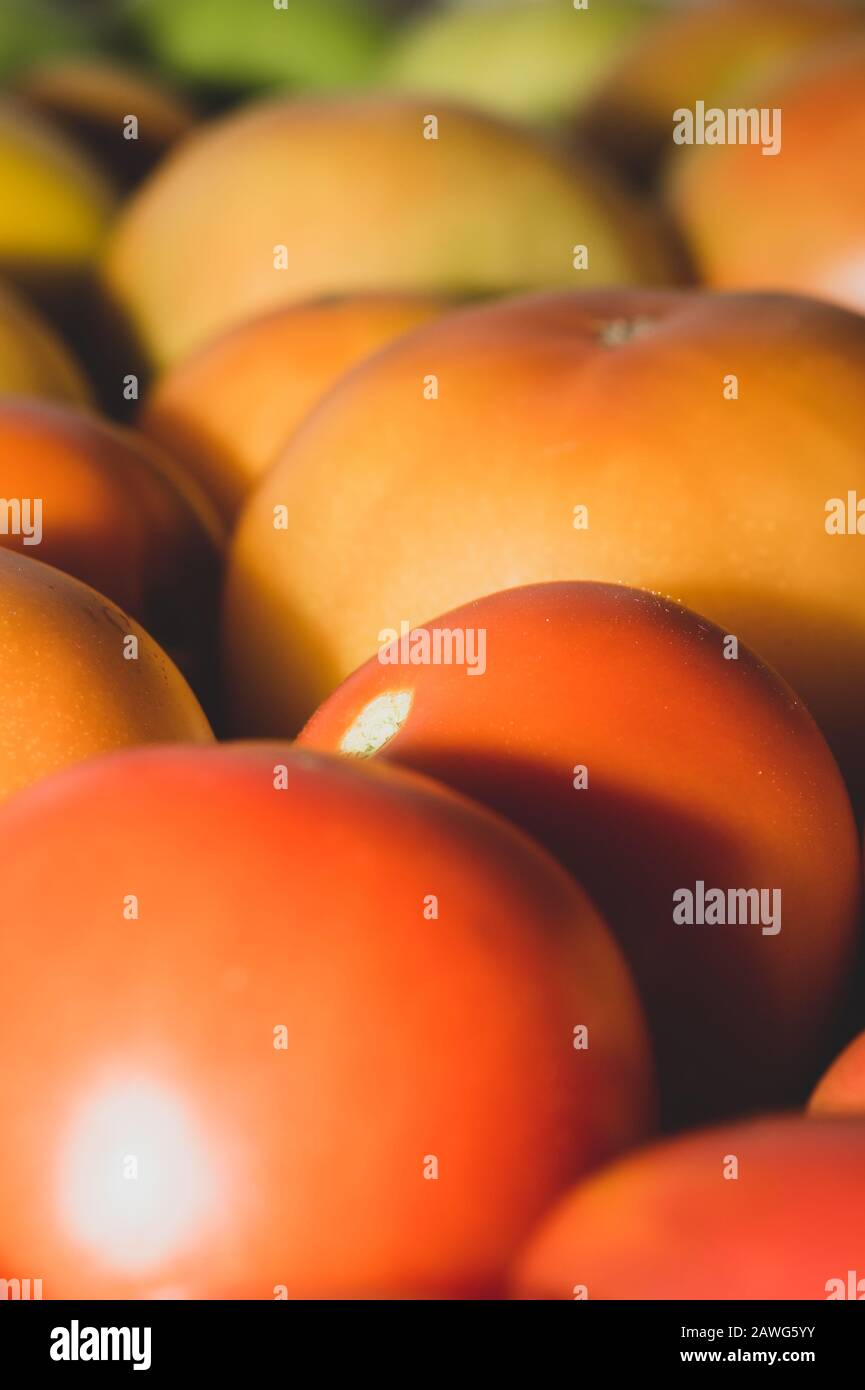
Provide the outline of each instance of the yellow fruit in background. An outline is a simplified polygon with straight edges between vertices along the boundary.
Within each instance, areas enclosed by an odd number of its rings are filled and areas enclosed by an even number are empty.
[[[448,301],[421,296],[378,295],[319,301],[274,311],[226,332],[167,372],[146,399],[137,424],[185,465],[217,505],[225,521],[230,524],[252,486],[275,460],[279,449],[327,390],[344,372],[390,340],[445,311]]]
[[[212,740],[211,731],[200,705],[178,670],[148,634],[103,595],[58,570],[0,548],[0,794],[0,799],[60,768],[104,752],[145,743]]]
[[[0,285],[0,396],[43,397],[72,405],[87,406],[90,402],[90,390],[82,372],[51,325],[29,304],[9,287]]]
[[[593,168],[571,160],[519,129],[467,109],[385,97],[262,101],[204,127],[163,163],[124,208],[110,237],[105,267],[106,284],[153,362],[165,366],[257,312],[327,294],[391,291],[461,295],[492,294],[523,287],[631,284],[667,278],[667,255],[643,209]]]
[[[0,272],[28,287],[61,286],[93,264],[102,244],[114,202],[110,186],[98,167],[59,129],[23,106],[6,99],[0,101],[0,230]]]

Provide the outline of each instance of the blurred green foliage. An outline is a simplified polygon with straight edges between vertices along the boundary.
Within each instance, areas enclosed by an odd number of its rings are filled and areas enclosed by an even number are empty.
[[[366,82],[373,74],[388,31],[383,9],[368,0],[287,0],[285,9],[275,9],[273,3],[252,3],[248,0],[130,0],[124,16],[131,36],[167,75],[201,87],[248,89],[281,86],[302,90],[350,87]]]
[[[4,77],[32,63],[46,58],[84,51],[92,51],[97,41],[93,25],[89,21],[86,9],[54,3],[49,0],[0,0],[0,77]]]

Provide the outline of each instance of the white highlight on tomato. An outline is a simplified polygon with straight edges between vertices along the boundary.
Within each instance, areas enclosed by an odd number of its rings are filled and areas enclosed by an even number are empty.
[[[212,1159],[183,1097],[163,1083],[143,1077],[131,1077],[101,1085],[78,1106],[61,1152],[60,1201],[62,1217],[73,1238],[89,1248],[102,1262],[121,1270],[140,1270],[183,1252],[217,1201],[217,1185]]]

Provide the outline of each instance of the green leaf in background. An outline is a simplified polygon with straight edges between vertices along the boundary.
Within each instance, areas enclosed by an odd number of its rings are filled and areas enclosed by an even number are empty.
[[[80,52],[93,47],[94,38],[89,25],[71,5],[61,6],[45,0],[0,0],[0,77],[4,78],[37,61],[74,52]]]
[[[369,0],[286,0],[285,9],[276,9],[272,0],[131,0],[128,17],[133,31],[162,69],[193,84],[222,88],[295,87],[299,89],[324,89],[362,84],[374,72],[387,30],[381,10]]]

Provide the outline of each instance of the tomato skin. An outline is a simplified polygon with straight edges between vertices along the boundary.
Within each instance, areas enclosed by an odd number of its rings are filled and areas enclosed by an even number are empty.
[[[246,497],[303,419],[341,375],[390,340],[444,311],[448,301],[429,296],[380,294],[339,297],[279,309],[247,321],[213,339],[162,375],[146,398],[138,418],[139,428],[182,462],[216,504],[226,525],[232,525]]]
[[[506,824],[425,779],[395,769],[365,768],[287,746],[262,744],[206,750],[165,747],[102,759],[39,784],[0,810],[0,1047],[43,1036],[0,1076],[0,1260],[5,1268],[38,1268],[48,1297],[132,1297],[177,1288],[184,1296],[270,1298],[279,1284],[292,1296],[458,1295],[490,1290],[541,1211],[571,1180],[649,1132],[653,1109],[651,1059],[639,1006],[618,949],[588,899],[548,856]],[[68,1229],[58,1204],[70,1126],[104,1078],[129,1074],[176,1094],[201,1143],[196,1189],[214,1183],[219,1197],[174,1247],[142,1269],[120,1269]],[[124,921],[122,907],[131,893],[140,903],[140,920]],[[589,1049],[572,1046],[577,1024],[589,1027]],[[428,894],[438,895],[438,919],[422,915]],[[430,1155],[441,1164],[437,1181],[422,1176]],[[285,1026],[287,1046],[276,1049],[274,1029]],[[275,770],[284,767],[285,789],[275,789]],[[51,883],[36,870],[50,857]]]
[[[772,155],[751,144],[731,142],[713,152],[704,146],[678,152],[685,157],[671,161],[667,195],[702,282],[718,288],[756,288],[808,295],[865,313],[865,236],[862,223],[865,183],[860,152],[865,132],[865,32],[860,13],[857,33],[770,75],[771,79],[751,87],[753,105],[784,116],[773,116]],[[799,197],[803,187],[810,191],[807,200]]]
[[[631,963],[652,1024],[668,1118],[677,1122],[803,1099],[821,1059],[827,1027],[848,970],[857,925],[860,889],[858,843],[849,801],[831,754],[807,711],[785,684],[741,645],[736,660],[724,660],[725,633],[686,609],[648,593],[619,586],[560,583],[504,591],[453,611],[422,629],[486,633],[485,672],[473,675],[457,664],[392,665],[375,658],[360,668],[323,704],[300,735],[300,744],[336,752],[360,712],[388,690],[411,692],[411,706],[397,733],[373,756],[435,777],[514,820],[552,850],[588,890],[614,928]],[[682,925],[673,922],[674,892],[712,887],[781,890],[781,930],[763,935],[762,924]],[[586,768],[588,787],[575,789],[575,768]]]
[[[0,799],[70,764],[131,745],[177,741],[208,742],[214,738],[205,714],[182,674],[146,631],[100,593],[55,568],[0,547]],[[138,643],[133,657],[129,637]]]
[[[844,1047],[827,1068],[811,1095],[808,1108],[810,1112],[818,1116],[847,1115],[865,1116],[865,1032],[860,1032]],[[855,1004],[855,1019],[861,1024],[861,1010],[856,999]],[[857,983],[861,990],[861,963]],[[865,856],[863,856],[863,868],[865,868]]]
[[[865,1115],[865,1032],[858,1034],[831,1064],[818,1083],[809,1101],[809,1111],[817,1115]]]
[[[861,16],[842,0],[762,0],[757,6],[750,0],[702,0],[699,5],[674,6],[654,18],[621,54],[600,90],[591,98],[584,135],[605,153],[645,180],[658,164],[674,165],[684,151],[670,141],[671,114],[679,108],[693,109],[699,99],[708,107],[726,107],[734,89],[742,93],[743,81],[753,98],[755,90],[780,69],[812,58],[814,47],[861,31]],[[736,229],[726,217],[725,222],[732,237]]]
[[[517,1297],[572,1300],[575,1286],[586,1285],[589,1299],[744,1299],[827,1299],[831,1279],[847,1286],[849,1269],[862,1271],[862,1231],[865,1220],[865,1121],[846,1119],[816,1121],[787,1114],[686,1134],[629,1156],[582,1184],[555,1206],[538,1228],[515,1266],[511,1288]],[[738,1177],[726,1176],[734,1171],[730,1159],[738,1161]]]
[[[43,522],[40,544],[32,546],[12,532],[0,536],[0,545],[59,568],[99,590],[155,631],[182,612],[192,621],[191,607],[213,601],[216,585],[216,549],[223,541],[223,531],[206,497],[160,449],[134,432],[89,414],[40,401],[0,400],[0,497],[41,499]],[[201,612],[194,615],[200,627]]]

